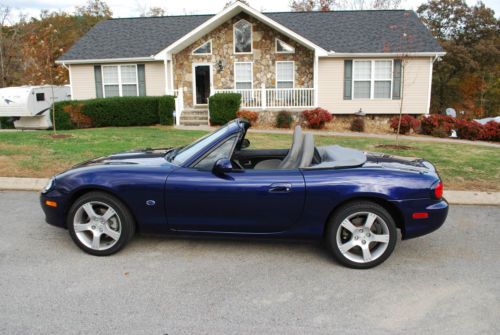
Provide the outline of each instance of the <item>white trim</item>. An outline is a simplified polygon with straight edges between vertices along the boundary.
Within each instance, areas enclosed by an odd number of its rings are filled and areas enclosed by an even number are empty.
[[[295,41],[317,52],[322,55],[328,55],[327,51],[305,38],[258,11],[236,0],[232,5],[217,14],[193,30],[159,52],[153,57],[156,59],[162,59],[164,53],[175,53],[183,49],[192,43],[239,13],[244,12],[264,23]]]
[[[167,82],[169,76],[168,75],[168,68],[167,70],[168,64],[168,60],[166,58],[163,60],[164,66],[164,72],[165,82],[165,86],[164,90],[166,96],[167,95],[169,94],[169,88]]]
[[[394,77],[393,79],[394,63],[394,59],[389,59],[382,58],[378,59],[354,59],[352,63],[352,74],[353,72],[352,79],[351,88],[352,100],[392,100],[393,90],[393,83]],[[370,76],[369,80],[370,84],[370,98],[355,98],[355,94],[354,87],[355,82],[367,82],[368,79],[361,80],[357,80],[354,78],[355,64],[357,62],[366,62],[371,61]],[[391,63],[391,74],[390,79],[380,80],[375,79],[375,62],[390,61]],[[390,90],[390,96],[387,98],[375,98],[375,82],[384,82],[391,81]]]
[[[254,65],[253,61],[243,61],[239,62],[234,62],[233,69],[233,87],[236,91],[238,89],[236,86],[236,64],[249,64],[251,65],[250,70],[251,68],[251,89],[253,90],[254,77],[253,70]]]
[[[278,64],[281,63],[292,63],[293,67],[292,78],[292,87],[290,88],[295,88],[295,74],[296,70],[295,65],[295,61],[275,61],[275,79],[276,83],[275,87],[278,88]],[[282,80],[281,80],[281,82],[287,82]]]
[[[201,56],[208,55],[212,55],[213,51],[213,48],[212,39],[209,40],[203,43],[199,46],[193,50],[191,54],[194,56]],[[208,43],[210,43],[210,52],[208,53],[195,53],[195,51],[199,49]]]
[[[124,63],[128,62],[132,63],[137,62],[137,63],[144,62],[152,62],[157,61],[162,59],[156,59],[151,56],[149,57],[126,58],[117,58],[99,59],[77,60],[56,60],[55,63],[58,64],[69,64],[67,65],[76,64],[90,64],[107,63],[105,64],[111,63],[109,64],[116,63]]]
[[[314,56],[313,75],[314,76],[313,81],[314,95],[314,99],[313,103],[315,107],[319,106],[319,58],[317,54],[315,52]]]
[[[432,85],[433,70],[433,66],[435,58],[430,57],[429,75],[428,94],[427,105],[426,114],[430,114],[431,99]]]
[[[437,57],[446,55],[446,52],[420,52],[398,53],[340,53],[330,52],[326,55],[320,55],[320,57],[337,58],[341,58],[354,57],[352,58],[361,57],[365,58],[370,57],[382,57],[380,58],[394,57],[396,58],[404,56],[424,57],[435,56]]]
[[[71,100],[74,100],[73,89],[72,75],[71,70],[71,66],[70,64],[68,68],[67,66],[68,71],[70,86],[69,84],[70,88]],[[66,66],[63,62],[63,66],[66,67]],[[94,75],[95,77],[95,73],[93,68]],[[95,79],[94,77],[94,81],[95,83]]]
[[[169,63],[169,67],[170,71],[169,70],[170,75],[169,77],[170,83],[170,89],[172,96],[174,93],[174,89],[175,91],[174,84],[174,80],[173,63],[173,59],[170,59],[168,65]],[[166,79],[167,81],[167,78]]]
[[[244,19],[240,19],[240,20],[234,23],[233,26],[233,54],[236,55],[242,55],[253,54],[253,24],[250,22]],[[236,46],[235,29],[235,25],[243,21],[249,24],[250,26],[250,45],[251,49],[250,52],[236,52]]]
[[[115,64],[111,65],[102,65],[101,68],[102,84],[103,94],[103,98],[106,98],[106,94],[105,87],[106,85],[111,86],[113,86],[118,85],[119,91],[119,97],[123,97],[123,93],[122,86],[125,85],[133,85],[133,83],[122,83],[121,74],[121,66],[133,66],[135,67],[136,79],[135,86],[136,84],[136,96],[139,96],[139,92],[138,71],[137,64]],[[118,82],[116,83],[109,83],[105,84],[104,81],[104,68],[107,67],[116,67],[118,72]]]
[[[280,54],[294,54],[295,52],[295,47],[294,47],[289,44],[278,38],[275,38],[275,53]],[[278,51],[278,41],[279,41],[285,44],[294,50],[292,51]]]
[[[211,96],[213,84],[213,67],[211,63],[192,63],[192,90],[193,102],[193,106],[202,106],[207,104],[198,104],[196,101],[196,67],[201,66],[209,66],[210,82],[209,92],[209,96]]]

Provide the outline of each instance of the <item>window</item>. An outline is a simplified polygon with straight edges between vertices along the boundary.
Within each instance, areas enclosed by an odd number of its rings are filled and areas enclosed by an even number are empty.
[[[224,143],[220,145],[206,156],[193,167],[202,170],[212,170],[213,167],[217,160],[224,158],[230,159],[232,154],[233,149],[236,141],[236,137],[232,137],[224,142]]]
[[[294,88],[294,61],[282,61],[276,63],[276,88]]]
[[[276,52],[279,53],[295,53],[295,48],[279,39],[276,39]]]
[[[138,96],[137,65],[113,65],[111,66],[102,66],[102,76],[104,97],[127,96]]]
[[[236,62],[234,66],[235,89],[253,89],[253,71],[252,69],[253,63],[249,62]]]
[[[392,90],[392,60],[362,60],[362,61],[353,61],[353,99],[390,99]]]
[[[211,40],[206,42],[199,47],[193,51],[193,55],[208,55],[212,54],[212,42]]]
[[[234,48],[234,53],[252,53],[252,26],[247,20],[241,20],[234,24],[233,30]]]
[[[36,101],[45,101],[45,94],[43,93],[36,93]]]

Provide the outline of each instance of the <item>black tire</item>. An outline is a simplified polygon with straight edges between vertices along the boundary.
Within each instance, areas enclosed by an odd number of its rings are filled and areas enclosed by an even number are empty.
[[[366,269],[374,267],[384,262],[392,253],[395,247],[397,238],[397,231],[394,219],[385,208],[373,202],[367,201],[353,201],[336,210],[330,218],[328,222],[325,237],[326,242],[334,257],[338,262],[345,266],[356,269]],[[345,229],[339,231],[341,225],[344,220],[354,215],[354,220],[363,220],[362,214],[356,218],[357,213],[372,213],[378,216],[374,224],[372,229],[386,229],[385,235],[389,235],[388,242],[379,243],[377,242],[368,242],[368,246],[376,250],[380,247],[380,255],[372,261],[361,260],[357,261],[350,259],[341,251],[337,241],[337,233],[342,234],[338,236],[342,238],[343,234],[351,234],[350,238],[346,237],[349,241],[356,237],[356,243],[360,243],[359,237],[352,234]],[[348,253],[352,259],[353,253],[358,252],[361,259],[363,254],[361,246],[356,246],[348,250],[354,250]],[[365,232],[371,233],[371,237],[376,236],[373,232],[365,230]],[[387,243],[386,249],[382,252],[383,248],[385,243]],[[384,222],[386,228],[382,228]],[[364,228],[362,225],[358,228]],[[363,240],[364,244],[367,241]]]
[[[128,243],[135,233],[135,222],[133,217],[127,207],[117,198],[105,192],[94,191],[85,194],[80,197],[74,202],[69,211],[67,218],[67,225],[70,236],[78,247],[89,254],[97,256],[106,256],[111,255],[119,251]],[[77,236],[74,224],[75,220],[75,216],[80,207],[89,202],[97,202],[102,203],[112,208],[116,213],[116,215],[119,219],[121,228],[120,229],[120,236],[112,246],[104,250],[96,250],[85,245]]]

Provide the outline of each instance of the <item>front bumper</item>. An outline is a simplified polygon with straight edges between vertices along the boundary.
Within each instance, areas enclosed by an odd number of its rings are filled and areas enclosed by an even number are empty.
[[[45,219],[47,223],[58,227],[67,228],[66,223],[66,214],[67,216],[66,208],[66,204],[65,197],[60,193],[56,189],[45,194],[40,194],[40,204],[45,215]],[[52,201],[57,203],[57,207],[52,207],[47,205],[45,201]]]
[[[448,214],[449,206],[446,200],[419,199],[417,200],[407,200],[394,202],[395,204],[403,215],[402,233],[403,239],[409,239],[428,234],[440,228],[446,220]],[[415,219],[412,217],[414,213],[420,213],[424,212],[428,213],[428,218],[420,219]]]

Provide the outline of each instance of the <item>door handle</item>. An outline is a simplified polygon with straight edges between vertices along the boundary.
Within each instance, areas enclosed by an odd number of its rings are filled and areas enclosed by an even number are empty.
[[[290,193],[292,185],[288,183],[278,183],[270,185],[268,192],[271,193]]]

